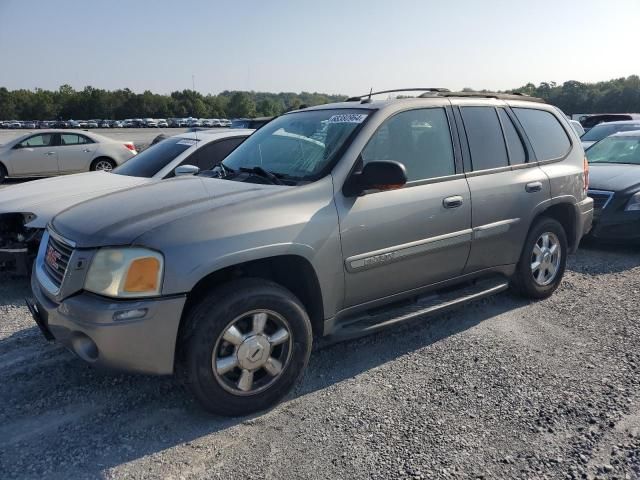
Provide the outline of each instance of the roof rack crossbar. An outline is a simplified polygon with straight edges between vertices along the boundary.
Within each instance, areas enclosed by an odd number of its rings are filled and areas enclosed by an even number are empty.
[[[450,92],[450,90],[445,88],[427,87],[425,88],[407,88],[386,90],[368,93],[360,96],[356,96],[350,97],[345,101],[349,102],[354,101],[359,101],[363,98],[381,94],[401,92],[420,91],[438,93]]]

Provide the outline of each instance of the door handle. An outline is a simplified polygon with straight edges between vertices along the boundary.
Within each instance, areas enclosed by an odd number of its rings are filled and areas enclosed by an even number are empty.
[[[461,196],[450,196],[452,197],[447,197],[443,199],[443,204],[444,208],[455,208],[460,207],[463,203],[463,197]]]
[[[45,155],[49,156],[54,155],[55,155],[55,152],[46,152]]]
[[[88,149],[84,149],[83,152],[88,153],[92,152],[92,150]]]
[[[542,190],[542,183],[538,181],[534,182],[531,182],[526,184],[525,189],[528,193],[538,192]]]

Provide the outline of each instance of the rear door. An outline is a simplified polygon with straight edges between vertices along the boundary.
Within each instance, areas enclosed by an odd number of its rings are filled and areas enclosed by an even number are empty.
[[[58,159],[55,146],[56,138],[56,133],[44,133],[32,135],[15,146],[9,153],[7,162],[10,175],[21,176],[39,176],[54,175],[58,174]]]
[[[95,154],[97,144],[87,136],[75,133],[60,133],[60,145],[56,148],[58,155],[58,160],[61,173],[68,173],[84,171],[88,171]]]
[[[532,150],[509,108],[501,102],[481,105],[466,101],[459,101],[456,116],[458,120],[464,145],[466,173],[472,200],[472,221],[473,235],[470,254],[464,273],[469,273],[492,267],[517,263],[536,208],[539,204],[550,198],[549,180],[543,171],[539,168]]]

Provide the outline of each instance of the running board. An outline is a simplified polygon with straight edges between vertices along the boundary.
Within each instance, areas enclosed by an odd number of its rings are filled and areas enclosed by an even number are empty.
[[[456,289],[415,298],[410,303],[406,302],[398,306],[370,311],[345,320],[335,326],[335,330],[328,335],[328,340],[333,341],[349,339],[370,334],[397,324],[421,317],[441,313],[445,310],[465,304],[471,301],[484,298],[508,289],[510,283],[503,277],[480,280]]]

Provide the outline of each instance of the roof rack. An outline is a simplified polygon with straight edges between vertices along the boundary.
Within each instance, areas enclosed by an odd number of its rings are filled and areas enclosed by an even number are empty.
[[[431,92],[435,93],[442,92],[442,93],[451,91],[445,88],[425,87],[427,88],[409,88],[395,89],[373,92],[368,93],[360,96],[356,96],[350,97],[346,100],[347,102],[358,101],[366,97],[369,97],[373,95],[401,92],[418,91]]]
[[[547,103],[541,98],[533,97],[520,92],[516,92],[508,94],[489,92],[455,92],[447,91],[445,92],[436,92],[435,96],[432,92],[420,95],[420,98],[425,98],[434,96],[449,97],[481,98],[492,98],[504,100],[515,100],[528,101],[540,103]]]

